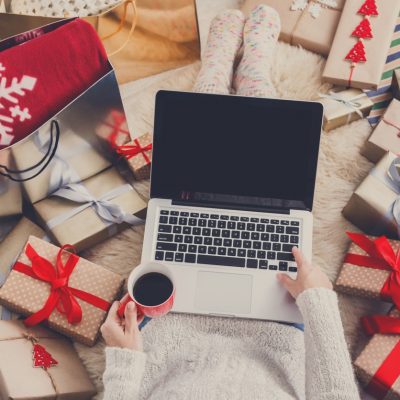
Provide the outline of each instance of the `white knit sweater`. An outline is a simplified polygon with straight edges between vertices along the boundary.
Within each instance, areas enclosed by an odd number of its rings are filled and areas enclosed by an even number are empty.
[[[172,314],[150,322],[143,330],[145,353],[115,348],[106,348],[106,369],[104,374],[105,400],[127,400],[146,399],[169,400],[251,400],[296,399],[319,400],[351,400],[360,398],[355,382],[351,362],[345,341],[335,292],[327,289],[308,289],[298,297],[297,303],[304,317],[305,332],[288,325],[268,322]]]

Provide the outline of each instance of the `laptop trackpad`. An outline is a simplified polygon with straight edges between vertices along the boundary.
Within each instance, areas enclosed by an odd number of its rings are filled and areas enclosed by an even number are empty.
[[[235,315],[238,314],[247,314],[251,312],[252,291],[253,277],[250,275],[246,275],[230,273],[224,273],[200,271],[197,277],[197,283],[195,299],[195,305],[196,309],[210,313]]]

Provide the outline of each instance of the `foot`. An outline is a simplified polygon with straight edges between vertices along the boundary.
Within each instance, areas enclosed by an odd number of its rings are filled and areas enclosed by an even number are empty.
[[[243,57],[237,69],[234,81],[234,87],[238,95],[257,97],[276,97],[276,91],[271,81],[270,74],[274,53],[280,30],[280,18],[278,13],[272,8],[262,4],[253,9],[245,24],[244,31],[244,52]]]
[[[242,44],[244,23],[245,23],[245,18],[243,14],[240,10],[227,10],[215,17],[211,24],[207,43],[202,60],[202,66],[196,82],[193,91],[197,92],[227,94],[231,92],[234,60]]]

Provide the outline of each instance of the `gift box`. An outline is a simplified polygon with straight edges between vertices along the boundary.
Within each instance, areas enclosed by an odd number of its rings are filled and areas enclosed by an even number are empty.
[[[385,66],[387,56],[391,43],[393,32],[400,9],[400,0],[387,0],[383,2],[377,2],[373,0],[355,0],[346,2],[337,29],[323,75],[323,81],[342,86],[349,86],[362,89],[377,89]]]
[[[362,118],[368,115],[373,106],[372,102],[365,93],[357,89],[349,89],[339,92],[331,92],[325,95],[321,95],[321,99],[319,100],[324,106],[324,122],[323,127],[325,131],[330,131],[344,125]]]
[[[354,362],[354,366],[356,374],[366,391],[377,399],[400,399],[400,372],[398,360],[400,356],[400,312],[394,308],[391,311],[388,316],[374,316],[361,319],[369,335],[380,330],[387,333],[380,333],[375,334]]]
[[[369,234],[377,236],[384,235],[394,238],[399,238],[400,213],[398,212],[400,188],[400,179],[398,169],[400,164],[400,160],[392,153],[387,153],[376,165],[353,193],[349,201],[343,210],[343,214],[347,219],[361,230]]]
[[[393,78],[392,86],[394,97],[399,100],[400,100],[400,69],[398,69],[394,71]]]
[[[397,253],[400,248],[400,242],[396,240],[391,240],[384,237],[374,237],[356,233],[347,233],[352,241],[345,257],[344,262],[337,279],[335,285],[336,290],[344,293],[373,299],[377,299],[394,303],[400,307],[400,287],[397,281],[397,268],[400,260],[397,260]]]
[[[150,133],[146,133],[130,142],[125,145],[117,147],[117,152],[121,155],[126,159],[129,166],[134,175],[137,180],[149,179],[150,177],[152,156],[152,136]]]
[[[11,231],[0,245],[0,288],[6,280],[11,269],[17,258],[23,249],[30,235],[32,235],[41,238],[45,238],[46,234],[42,229],[24,216]],[[12,314],[8,309],[4,308],[0,305],[0,320],[8,320],[14,318],[16,314]]]
[[[81,136],[75,133],[71,130],[67,130],[60,126],[60,139],[55,156],[45,170],[33,179],[23,182],[24,190],[32,204],[43,199],[60,188],[70,183],[75,183],[86,179],[110,167],[110,162],[103,157],[92,145]],[[11,151],[18,170],[23,170],[38,163],[47,153],[51,142],[51,137],[46,131],[42,131],[32,140],[21,143],[15,151]]]
[[[53,239],[60,245],[71,244],[79,252],[92,246],[112,236],[128,226],[142,223],[145,215],[146,204],[135,190],[119,174],[115,169],[111,168],[79,184],[72,184],[56,192],[50,197],[34,204],[34,208],[39,218]]]
[[[0,244],[6,238],[9,233],[14,227],[18,222],[21,218],[18,216],[12,216],[14,217],[10,217],[0,218]]]
[[[375,163],[377,162],[389,151],[395,154],[400,154],[400,101],[393,99],[380,122],[363,147],[361,153],[371,161]]]
[[[0,176],[0,217],[8,217],[17,215],[22,214],[23,203],[21,189],[19,184],[3,176]],[[15,167],[11,162],[11,157],[9,153],[0,152],[0,165],[4,165],[10,167],[11,169]],[[2,172],[8,172],[4,171],[2,168]]]
[[[327,56],[329,53],[340,18],[345,0],[331,1],[329,6],[323,1],[303,1],[300,8],[296,6],[294,0],[246,0],[242,6],[242,10],[247,16],[253,8],[259,4],[265,4],[277,10],[280,16],[281,22],[281,29],[280,40],[295,45],[299,45],[308,50]]]
[[[96,134],[100,139],[104,143],[105,143],[108,149],[110,148],[114,149],[120,146],[124,145],[131,140],[129,129],[126,119],[125,114],[117,110],[112,110],[107,116],[104,121],[100,123],[96,130]]]
[[[87,373],[71,343],[63,337],[41,327],[27,329],[21,321],[0,321],[0,398],[18,400],[38,399],[43,400],[89,400],[95,395],[96,391]]]
[[[31,235],[13,267],[6,281],[0,290],[0,303],[11,310],[28,317],[25,321],[26,326],[34,326],[46,320],[49,327],[83,344],[90,346],[94,345],[101,326],[112,303],[118,295],[124,279],[118,275],[67,251],[71,246],[60,248]]]

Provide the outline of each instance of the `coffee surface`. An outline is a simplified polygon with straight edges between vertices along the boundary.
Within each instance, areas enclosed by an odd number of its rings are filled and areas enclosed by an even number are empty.
[[[138,279],[134,285],[133,290],[133,295],[137,302],[143,305],[148,306],[154,306],[159,305],[163,303],[169,298],[172,293],[173,289],[172,283],[168,277],[160,273],[155,272],[151,272],[143,275]]]

